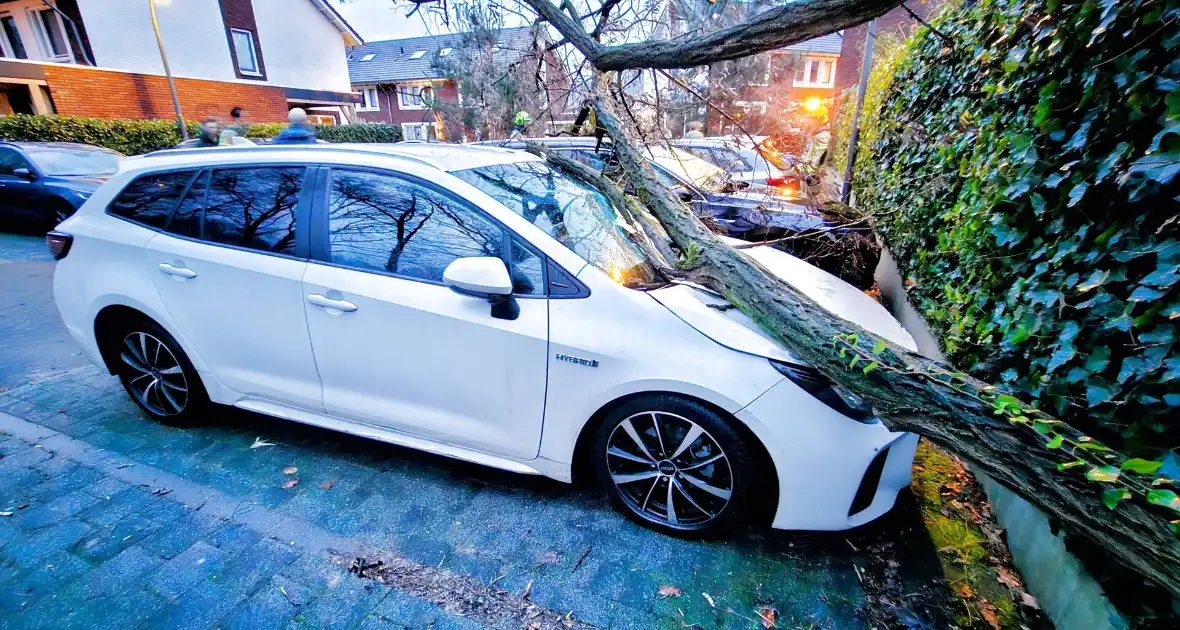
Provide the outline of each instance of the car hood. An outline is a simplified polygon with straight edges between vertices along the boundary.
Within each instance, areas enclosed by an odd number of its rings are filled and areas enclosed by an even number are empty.
[[[92,193],[110,178],[110,176],[54,176],[47,182],[57,187],[74,191]]]
[[[900,346],[916,351],[916,345],[912,337],[890,313],[877,301],[838,278],[782,251],[765,246],[741,250],[770,272],[813,300],[828,311]],[[651,296],[688,324],[717,343],[738,351],[778,360],[792,360],[790,353],[783,345],[770,337],[754,320],[737,308],[731,308],[728,301],[691,284],[675,284],[648,292]],[[731,239],[723,239],[732,244],[742,242]]]

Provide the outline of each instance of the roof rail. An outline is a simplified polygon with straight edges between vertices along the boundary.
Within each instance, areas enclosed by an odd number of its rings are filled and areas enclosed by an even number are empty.
[[[433,168],[438,168],[434,164],[422,159],[400,153],[396,151],[369,149],[353,144],[346,146],[327,144],[285,144],[277,145],[233,146],[199,147],[174,147],[153,151],[145,154],[141,157],[148,157],[180,153],[188,155],[203,154],[210,154],[223,155],[229,153],[239,153],[256,155],[260,152],[274,152],[288,150],[306,150],[387,156],[410,161]],[[397,143],[391,143],[387,146],[396,146]]]

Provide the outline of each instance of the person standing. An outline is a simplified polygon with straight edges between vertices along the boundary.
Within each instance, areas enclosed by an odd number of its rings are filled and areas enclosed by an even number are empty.
[[[703,139],[705,136],[702,130],[703,124],[699,121],[693,121],[688,123],[688,131],[683,137],[687,139]]]
[[[222,132],[222,127],[220,121],[215,117],[209,116],[203,122],[195,146],[198,147],[214,147],[219,146]]]
[[[314,128],[308,124],[306,111],[300,108],[292,108],[289,113],[289,125],[272,139],[272,144],[316,144],[316,134]]]

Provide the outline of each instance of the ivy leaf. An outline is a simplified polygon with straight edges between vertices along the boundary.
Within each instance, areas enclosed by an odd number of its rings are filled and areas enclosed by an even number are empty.
[[[1067,203],[1067,207],[1072,207],[1079,203],[1086,193],[1089,186],[1086,182],[1080,182],[1071,189],[1069,195],[1069,202]]]
[[[1165,294],[1164,292],[1147,286],[1138,286],[1127,299],[1132,302],[1151,302],[1162,298]]]
[[[1033,420],[1033,427],[1036,432],[1042,435],[1047,435],[1053,432],[1053,425],[1058,422],[1048,422],[1037,420]]]
[[[1083,460],[1078,459],[1070,462],[1056,464],[1059,471],[1065,471],[1077,467],[1082,466],[1087,463]]]
[[[1103,504],[1109,509],[1114,510],[1120,502],[1131,497],[1131,493],[1126,488],[1113,488],[1104,490],[1102,497]]]
[[[1077,287],[1077,292],[1087,292],[1100,286],[1105,283],[1110,274],[1108,271],[1095,271],[1089,276],[1090,277]]]
[[[872,361],[864,367],[862,371],[865,375],[869,374],[872,370],[878,367],[878,361]]]
[[[882,338],[877,340],[872,349],[873,354],[879,354],[886,349],[886,341]]]
[[[1091,481],[1111,483],[1116,482],[1120,475],[1120,471],[1113,466],[1097,466],[1093,467],[1086,472],[1086,478]]]
[[[1146,499],[1148,503],[1169,508],[1176,511],[1180,511],[1180,499],[1173,490],[1159,489],[1149,491],[1146,495]]]
[[[1132,458],[1124,462],[1121,467],[1121,470],[1147,475],[1153,474],[1159,470],[1162,466],[1164,462],[1148,460],[1139,458]]]
[[[1045,447],[1049,449],[1055,449],[1060,448],[1064,441],[1064,437],[1059,434],[1055,434],[1052,439],[1051,439],[1046,443]]]
[[[1116,393],[1116,388],[1109,383],[1104,379],[1097,377],[1087,380],[1086,391],[1087,405],[1091,408],[1109,401],[1113,398]]]
[[[1102,346],[1094,349],[1086,359],[1085,364],[1085,369],[1092,373],[1099,373],[1106,369],[1109,362],[1111,352],[1109,347]]]
[[[1076,349],[1071,345],[1062,345],[1054,352],[1046,369],[1046,373],[1051,373],[1072,359],[1076,354]]]

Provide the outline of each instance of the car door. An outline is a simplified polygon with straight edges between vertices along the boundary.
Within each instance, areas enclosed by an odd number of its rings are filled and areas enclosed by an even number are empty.
[[[15,174],[16,169],[27,169],[29,173],[36,173],[33,167],[21,153],[11,147],[0,147],[0,214],[31,219],[40,219],[45,215],[37,202],[39,184],[27,177]]]
[[[419,179],[385,171],[333,169],[317,207],[317,235],[313,235],[313,260],[304,279],[308,327],[323,387],[323,405],[329,414],[491,454],[523,460],[535,458],[539,447],[545,396],[548,335],[548,312],[542,258],[523,243],[510,241],[510,234],[476,206]],[[520,316],[510,320],[494,317],[488,301],[458,294],[442,284],[443,270],[455,259],[478,256],[500,257],[510,264]]]
[[[222,384],[245,398],[273,401],[321,412],[320,384],[307,332],[301,282],[307,266],[306,224],[312,198],[307,168],[300,166],[255,166],[206,170],[195,177],[164,230],[147,243],[145,264],[153,268],[158,295],[181,333]]]

